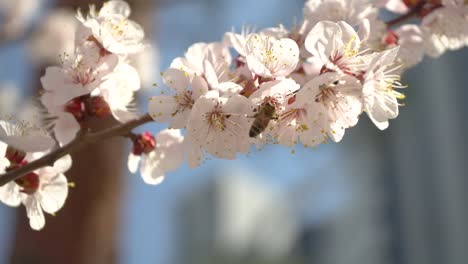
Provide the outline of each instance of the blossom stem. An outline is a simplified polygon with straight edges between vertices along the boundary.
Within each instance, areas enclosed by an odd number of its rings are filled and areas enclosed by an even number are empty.
[[[62,147],[60,147],[54,150],[40,158],[24,166],[0,175],[0,186],[1,186],[26,174],[40,168],[53,165],[55,161],[68,154],[75,152],[85,146],[111,138],[119,136],[125,136],[129,134],[131,130],[146,123],[153,121],[150,115],[146,114],[136,119],[123,124],[92,133],[85,133],[79,132],[74,140]]]

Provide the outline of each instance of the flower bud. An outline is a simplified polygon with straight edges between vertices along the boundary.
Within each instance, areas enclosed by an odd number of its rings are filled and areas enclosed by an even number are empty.
[[[65,104],[64,109],[65,111],[71,113],[75,118],[78,122],[84,121],[83,120],[85,116],[85,108],[84,103],[81,97],[77,97],[69,101]]]
[[[34,193],[38,190],[40,181],[39,179],[39,175],[35,173],[31,172],[22,177],[15,180],[15,183],[19,185],[21,188],[21,192],[25,193],[30,195]]]
[[[8,146],[6,151],[5,156],[12,164],[18,164],[22,163],[26,155],[26,152],[14,148],[10,146]]]
[[[154,149],[156,145],[156,141],[153,135],[152,135],[147,131],[142,134],[141,134],[135,139],[134,140],[134,145],[132,151],[133,155],[140,155],[143,153],[147,154],[154,150]]]

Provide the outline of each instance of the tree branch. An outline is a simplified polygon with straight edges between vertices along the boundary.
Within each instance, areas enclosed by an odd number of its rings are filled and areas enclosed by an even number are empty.
[[[409,12],[389,21],[386,22],[388,28],[392,27],[405,21],[406,20],[411,18],[417,15],[421,10],[424,7],[425,3],[426,2],[422,1],[419,3],[410,10]]]
[[[38,159],[24,166],[0,175],[0,186],[1,186],[30,172],[45,166],[52,166],[55,161],[68,154],[72,153],[85,146],[117,136],[127,136],[131,131],[133,129],[144,124],[152,121],[151,115],[147,114],[139,118],[117,126],[109,128],[96,132],[83,135],[78,133],[77,137],[72,141],[66,145],[58,148]]]

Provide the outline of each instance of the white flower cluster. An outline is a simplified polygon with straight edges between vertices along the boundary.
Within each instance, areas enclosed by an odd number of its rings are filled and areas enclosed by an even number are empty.
[[[133,146],[128,161],[128,168],[133,173],[139,170],[145,182],[149,184],[161,184],[166,172],[176,170],[186,158],[190,167],[197,167],[209,156],[226,159],[235,159],[238,153],[248,153],[252,146],[273,143],[291,147],[299,143],[312,148],[331,140],[338,143],[343,137],[346,129],[356,125],[361,114],[365,112],[379,129],[387,129],[390,120],[398,117],[400,101],[404,96],[395,89],[403,87],[399,81],[404,68],[421,62],[423,55],[438,56],[447,50],[460,48],[468,44],[468,3],[463,0],[424,1],[310,0],[305,5],[303,22],[289,30],[282,26],[266,29],[256,32],[226,33],[221,42],[193,44],[183,56],[173,60],[169,69],[161,74],[165,86],[160,95],[150,98],[148,114],[157,122],[168,123],[169,127],[155,135],[149,133],[121,135],[132,139]],[[48,67],[41,81],[44,91],[40,98],[48,113],[55,140],[41,129],[21,122],[0,121],[0,172],[13,171],[50,152],[57,140],[59,147],[72,142],[80,131],[85,134],[90,120],[111,115],[123,123],[135,119],[134,94],[140,87],[140,75],[129,63],[129,58],[145,49],[143,30],[137,23],[129,19],[130,9],[125,1],[113,0],[105,3],[98,12],[93,5],[86,17],[79,11],[74,53],[61,55],[61,66]],[[67,196],[69,184],[63,174],[71,165],[71,159],[67,155],[50,166],[36,170],[0,187],[0,201],[12,206],[25,204],[32,228],[41,229],[44,225],[43,211],[53,214],[61,208]],[[385,6],[392,11],[402,13],[401,17],[385,22],[378,18],[379,7]],[[405,19],[419,16],[421,24],[404,24]]]
[[[399,45],[401,50],[397,56],[399,61],[407,67],[413,66],[422,61],[424,54],[433,57],[438,57],[448,50],[455,50],[468,46],[468,2],[464,0],[439,0],[435,1],[427,0],[408,1],[400,0],[385,0],[380,2],[381,6],[385,6],[388,10],[398,14],[412,14],[418,23],[406,24],[402,23],[398,24],[388,23],[388,26],[378,19],[369,18],[369,27],[372,34],[371,39],[367,46],[373,49],[385,49]]]
[[[4,158],[0,162],[0,172],[10,171],[26,165],[46,154],[57,144],[61,147],[71,142],[80,130],[86,131],[89,120],[113,115],[119,122],[126,122],[134,119],[138,116],[134,108],[134,92],[140,89],[140,77],[136,69],[129,64],[129,56],[141,52],[145,48],[143,30],[137,23],[129,19],[130,7],[125,1],[116,0],[105,3],[98,13],[93,5],[86,17],[79,11],[77,17],[79,22],[76,31],[74,52],[70,54],[60,54],[61,65],[47,68],[41,80],[43,90],[40,100],[48,112],[47,118],[51,123],[46,126],[52,128],[55,140],[44,130],[25,122],[12,122],[6,118],[0,122],[0,156]],[[69,185],[63,173],[71,167],[71,158],[67,156],[55,162],[54,166],[42,168],[0,187],[0,201],[11,206],[17,206],[21,203],[25,205],[32,229],[41,229],[45,223],[43,211],[52,214],[61,208],[67,196]]]
[[[393,73],[398,67],[395,60],[398,53],[398,46],[381,51],[372,51],[365,47],[368,36],[358,34],[352,26],[344,21],[311,21],[306,18],[304,24],[289,31],[282,26],[248,34],[226,33],[223,42],[193,44],[187,51],[184,57],[174,59],[170,67],[161,77],[171,92],[150,98],[149,112],[156,122],[169,122],[170,128],[186,130],[186,153],[189,165],[196,168],[208,154],[223,159],[234,159],[237,153],[248,153],[251,144],[278,143],[289,147],[301,142],[304,146],[314,147],[330,139],[336,142],[341,140],[346,129],[356,125],[361,113],[366,112],[379,129],[388,128],[388,120],[398,116],[398,100],[404,97],[394,89],[400,87],[399,76]],[[344,0],[343,14],[338,18],[350,18],[353,22],[364,16],[357,12],[374,13],[372,5],[360,2],[355,6]],[[317,10],[325,20],[328,11],[322,9],[331,1],[322,1]],[[306,15],[316,18],[309,8],[320,1],[310,1],[306,6]],[[364,9],[358,11],[352,8]],[[345,13],[352,10],[352,14]]]

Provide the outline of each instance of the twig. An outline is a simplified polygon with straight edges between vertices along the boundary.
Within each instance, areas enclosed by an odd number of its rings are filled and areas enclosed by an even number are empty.
[[[79,133],[76,138],[65,146],[56,149],[42,157],[24,166],[0,175],[0,186],[1,186],[30,172],[45,166],[52,166],[55,161],[68,154],[72,153],[85,146],[117,136],[127,136],[131,131],[133,129],[144,124],[152,121],[151,115],[147,114],[139,118],[117,126],[109,128],[96,132],[83,135]]]

